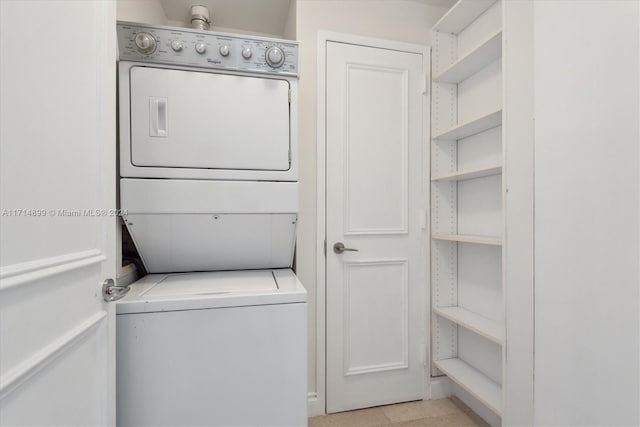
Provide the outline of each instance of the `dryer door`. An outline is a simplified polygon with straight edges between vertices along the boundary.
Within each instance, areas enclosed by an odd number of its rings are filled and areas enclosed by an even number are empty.
[[[131,148],[131,159],[134,166],[151,167],[283,171],[289,169],[290,129],[289,100],[289,82],[285,80],[166,69],[139,66],[130,68]]]

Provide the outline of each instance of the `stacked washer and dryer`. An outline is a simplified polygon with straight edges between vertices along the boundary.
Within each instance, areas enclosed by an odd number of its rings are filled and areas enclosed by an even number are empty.
[[[121,425],[307,425],[307,323],[306,292],[291,269],[294,252],[298,206],[297,109],[298,44],[293,41],[121,22],[117,26],[119,53],[120,206],[126,213],[123,219],[149,274],[130,286],[130,292],[117,303],[117,423]]]

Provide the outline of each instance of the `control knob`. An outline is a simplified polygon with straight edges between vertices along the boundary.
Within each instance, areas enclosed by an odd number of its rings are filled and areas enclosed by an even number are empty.
[[[202,55],[203,54],[206,52],[206,47],[205,43],[201,42],[197,42],[195,45],[195,49],[197,53]]]
[[[219,47],[219,53],[224,57],[228,56],[230,54],[230,50],[228,45],[223,45]]]
[[[250,59],[252,56],[252,52],[251,48],[247,47],[246,47],[242,49],[242,54],[243,58],[248,59]]]
[[[284,64],[285,60],[285,55],[281,48],[277,46],[272,46],[267,49],[265,53],[265,59],[268,65],[274,68],[279,68]]]
[[[173,40],[171,43],[171,48],[176,52],[178,52],[182,50],[183,48],[183,46],[181,42],[177,40]]]
[[[136,47],[139,52],[148,55],[153,53],[156,49],[157,44],[155,38],[150,34],[146,32],[138,32],[135,37],[134,42]]]

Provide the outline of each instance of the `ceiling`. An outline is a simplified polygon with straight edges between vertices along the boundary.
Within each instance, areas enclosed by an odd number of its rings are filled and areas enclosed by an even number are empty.
[[[159,0],[169,21],[178,21],[186,25],[190,22],[190,5],[197,4],[205,6],[210,10],[213,26],[226,28],[246,30],[265,34],[282,35],[290,6],[292,0]],[[451,7],[457,0],[411,0],[428,6]],[[364,1],[374,1],[372,0],[360,0]]]

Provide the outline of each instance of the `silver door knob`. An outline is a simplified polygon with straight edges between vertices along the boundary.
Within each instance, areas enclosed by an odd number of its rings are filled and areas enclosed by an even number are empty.
[[[352,248],[346,248],[342,242],[338,242],[333,245],[333,249],[334,253],[339,254],[341,254],[346,251],[354,251],[354,252],[358,251],[358,249]]]

